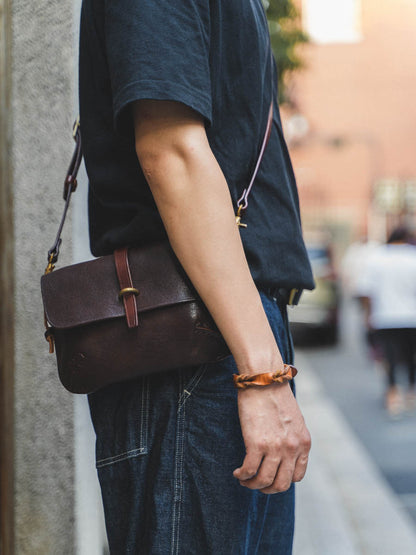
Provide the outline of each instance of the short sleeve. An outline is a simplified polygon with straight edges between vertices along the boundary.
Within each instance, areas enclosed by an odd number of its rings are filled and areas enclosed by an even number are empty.
[[[210,124],[212,116],[210,66],[209,61],[210,39],[210,23],[209,0],[107,0],[105,11],[105,40],[113,100],[114,126],[120,134],[125,135],[132,131],[132,120],[129,106],[133,101],[141,99],[172,100],[184,103],[201,114]]]

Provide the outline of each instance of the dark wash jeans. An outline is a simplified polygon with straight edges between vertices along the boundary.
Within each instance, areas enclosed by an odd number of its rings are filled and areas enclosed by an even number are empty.
[[[142,555],[289,555],[292,551],[294,520],[294,485],[286,492],[268,495],[242,487],[233,476],[233,470],[241,465],[246,454],[238,418],[237,392],[231,379],[237,368],[232,356],[221,362],[178,370],[108,387],[89,396],[91,414],[97,436],[96,451],[98,474],[101,486],[110,551],[112,555],[135,554]],[[293,354],[285,307],[268,294],[261,292],[262,301],[285,362],[291,363]]]

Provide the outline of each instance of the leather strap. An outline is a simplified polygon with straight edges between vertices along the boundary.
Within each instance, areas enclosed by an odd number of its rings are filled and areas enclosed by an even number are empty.
[[[245,210],[248,205],[248,197],[250,193],[259,170],[271,133],[273,121],[273,102],[271,102],[269,110],[267,125],[266,130],[263,141],[257,161],[255,168],[248,187],[244,190],[242,195],[238,201],[237,205],[241,210]]]
[[[120,287],[120,297],[122,297],[126,314],[127,324],[129,328],[135,328],[139,326],[136,296],[139,293],[133,286],[131,274],[128,259],[128,251],[127,247],[114,250],[114,256],[116,269]]]
[[[64,210],[55,240],[48,252],[48,265],[54,264],[58,261],[59,251],[62,241],[61,236],[72,194],[77,189],[77,176],[82,159],[81,138],[79,116],[73,126],[73,137],[76,144],[73,154],[65,179],[63,197],[65,201]]]
[[[69,187],[71,186],[73,193],[76,189],[77,185],[77,176],[82,159],[82,158],[80,127],[79,115],[73,127],[73,137],[76,143],[76,147],[75,149],[69,166],[64,184],[64,190],[63,197],[66,201],[69,191]]]
[[[292,365],[284,364],[284,368],[283,371],[264,373],[254,375],[236,374],[233,375],[234,385],[239,389],[244,389],[255,386],[266,386],[275,383],[283,383],[294,378],[298,372],[296,368]]]

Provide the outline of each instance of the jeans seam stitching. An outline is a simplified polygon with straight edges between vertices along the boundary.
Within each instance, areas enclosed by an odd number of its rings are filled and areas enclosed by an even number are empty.
[[[179,525],[180,521],[182,497],[183,479],[183,465],[184,441],[185,409],[178,406],[177,415],[177,432],[175,450],[175,471],[174,482],[173,503],[172,526],[171,555],[179,555]],[[181,376],[180,381],[180,392],[183,387],[183,380]]]
[[[181,410],[184,406],[187,400],[198,385],[205,374],[207,367],[208,366],[204,365],[195,374],[188,384],[184,389],[180,397],[178,410]],[[186,389],[187,395],[185,392]]]
[[[147,415],[148,415],[149,399],[149,386],[147,378],[143,378],[142,385],[141,395],[140,424],[140,444],[143,449],[147,450],[147,424],[148,420]]]
[[[255,551],[255,555],[257,555],[259,552],[260,543],[262,538],[266,517],[267,519],[267,513],[269,506],[270,498],[271,497],[267,496],[264,509],[263,516],[260,529],[258,534]]]
[[[146,397],[145,401],[146,405],[146,409],[144,417],[144,445],[147,451],[148,437],[148,433],[149,419],[150,397],[150,386],[148,378],[146,378]]]
[[[179,401],[179,407],[181,407],[186,397],[185,391],[187,391],[188,395],[193,392],[194,387],[198,384],[194,384],[194,383],[199,375],[203,372],[204,368],[204,366],[198,369],[192,376],[190,380],[185,384],[181,388],[182,393],[181,393]]]
[[[146,447],[141,447],[136,449],[135,449],[110,457],[108,457],[103,459],[97,460],[96,465],[97,468],[108,465],[112,464],[114,462],[118,462],[130,458],[132,458],[138,455],[142,454],[146,452]]]
[[[176,555],[179,555],[179,540],[180,522],[182,502],[183,486],[183,468],[184,446],[185,441],[184,432],[183,428],[182,432],[181,450],[180,459],[180,484],[178,508],[177,527],[177,536],[176,551]],[[183,414],[182,419],[183,427],[184,429],[185,419],[185,404],[183,407]]]
[[[141,446],[143,446],[143,427],[144,401],[144,380],[142,380],[141,395],[140,394],[141,399],[140,408],[140,417],[139,436],[139,441]]]

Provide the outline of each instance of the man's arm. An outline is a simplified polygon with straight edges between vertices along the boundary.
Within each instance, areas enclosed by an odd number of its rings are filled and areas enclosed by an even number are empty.
[[[252,374],[276,371],[282,368],[282,359],[247,263],[235,218],[230,193],[224,176],[210,148],[202,119],[196,112],[177,102],[146,100],[134,102],[134,118],[137,155],[165,226],[171,246],[214,319],[235,359],[240,373]],[[287,489],[292,481],[301,480],[305,472],[310,444],[310,437],[288,383],[239,392],[240,419],[247,452],[242,467],[233,473],[245,486],[271,493]]]

